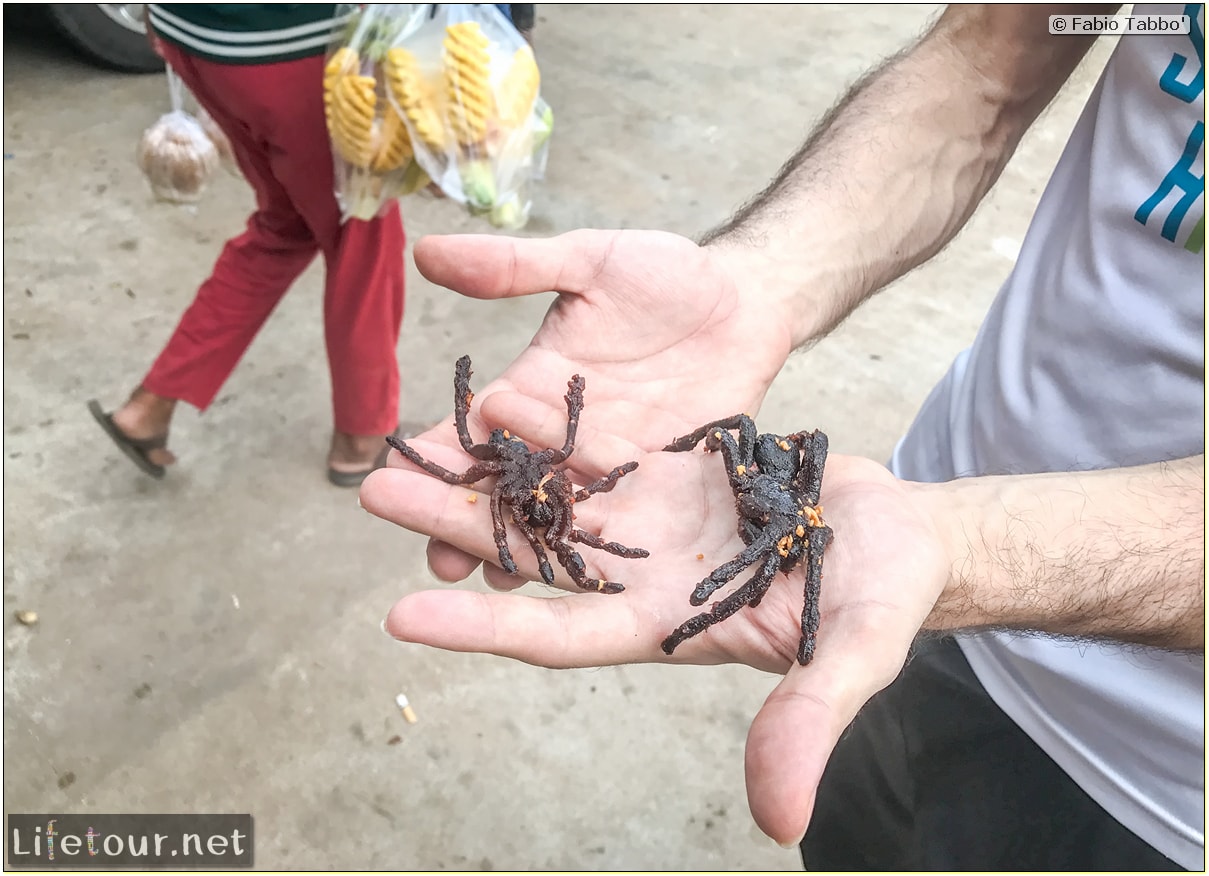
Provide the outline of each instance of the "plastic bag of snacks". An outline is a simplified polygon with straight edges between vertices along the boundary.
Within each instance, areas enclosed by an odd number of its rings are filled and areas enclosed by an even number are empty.
[[[472,214],[486,216],[497,228],[521,228],[529,217],[531,184],[543,174],[553,120],[552,110],[540,97],[540,73],[532,50],[508,20],[493,4],[424,5],[398,32],[385,54],[384,65],[390,103],[404,119],[417,161],[448,197],[465,205]]]
[[[197,202],[221,163],[218,150],[196,118],[185,110],[186,87],[169,66],[167,73],[172,110],[162,116],[143,133],[138,150],[138,164],[158,199],[172,203],[185,204]]]
[[[328,52],[324,78],[325,113],[335,161],[336,193],[345,219],[373,220],[392,199],[415,191],[430,181],[415,159],[410,134],[399,113],[387,99],[388,85],[383,63],[391,42],[425,12],[423,6],[412,4],[342,5],[337,9],[337,17],[352,15],[342,35]]]

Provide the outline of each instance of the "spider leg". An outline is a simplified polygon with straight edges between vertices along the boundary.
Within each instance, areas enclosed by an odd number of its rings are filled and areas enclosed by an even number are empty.
[[[775,573],[773,576],[769,577],[759,589],[751,595],[746,604],[752,608],[758,607],[764,597],[767,593],[775,577]]]
[[[565,396],[568,412],[568,419],[565,443],[560,450],[547,449],[535,454],[534,458],[542,462],[553,464],[561,463],[570,456],[573,451],[580,417],[584,406],[585,379],[576,373],[568,383],[568,391]]]
[[[738,441],[739,457],[738,462],[750,468],[754,465],[754,453],[758,435],[755,423],[751,418],[745,415],[741,415],[738,427]]]
[[[470,356],[464,355],[457,360],[455,367],[454,392],[454,404],[455,426],[460,443],[465,450],[477,459],[490,459],[488,444],[475,444],[469,433],[467,417],[474,395],[469,386],[469,381],[472,373]]]
[[[721,451],[730,486],[736,495],[746,490],[752,476],[749,473],[753,464],[752,453],[752,448],[749,444],[746,455],[742,446],[736,442],[730,432],[720,430],[711,435],[711,439],[716,435]]]
[[[591,579],[587,577],[586,566],[581,556],[567,542],[555,542],[551,546],[559,557],[560,561],[567,570],[576,585],[584,590],[596,591],[609,594],[616,594],[624,591],[624,585],[602,579]]]
[[[684,641],[699,634],[715,624],[731,616],[753,600],[758,603],[766,592],[776,574],[778,564],[775,553],[764,560],[760,568],[751,579],[727,597],[714,604],[710,611],[702,613],[688,620],[671,633],[661,644],[662,650],[669,655]]]
[[[428,461],[401,439],[392,435],[386,437],[386,441],[409,460],[427,472],[451,484],[461,485],[474,483],[490,475],[499,474],[500,466],[496,460],[485,460],[474,464],[462,474],[456,474],[435,463]]]
[[[825,527],[811,527],[808,535],[809,543],[806,567],[805,598],[801,622],[802,636],[799,645],[797,660],[800,665],[807,665],[813,658],[817,633],[820,623],[819,604],[821,589],[821,572],[824,553],[833,536],[832,529]]]
[[[628,548],[616,542],[607,542],[599,537],[580,529],[573,529],[568,536],[568,541],[578,542],[623,558],[645,558],[651,556],[648,550],[636,548]]]
[[[768,533],[762,533],[760,538],[750,544],[734,559],[720,566],[698,584],[689,599],[690,604],[696,606],[704,604],[712,593],[732,580],[745,569],[758,561],[768,562],[766,555],[779,559],[775,549],[775,541]]]
[[[666,452],[678,452],[692,450],[711,432],[717,430],[729,430],[739,428],[743,419],[750,419],[744,414],[738,414],[731,417],[715,421],[701,427],[693,432],[675,439],[662,450]]]
[[[554,508],[554,519],[546,533],[547,544],[554,550],[559,560],[577,586],[584,590],[594,590],[610,594],[622,592],[625,588],[619,583],[607,581],[603,579],[591,579],[587,577],[586,565],[582,557],[568,543],[573,540],[597,546],[588,541],[577,538],[577,531],[574,527],[569,508],[559,505]]]
[[[594,493],[611,491],[621,477],[635,470],[638,466],[638,462],[629,462],[615,468],[606,476],[575,492],[574,501],[584,501]]]
[[[821,485],[825,463],[828,451],[828,439],[825,433],[816,430],[811,433],[799,433],[788,437],[801,445],[804,451],[804,459],[797,475],[794,479],[794,489],[799,492],[805,502],[812,506],[818,506],[821,494]]]
[[[493,525],[493,531],[494,541],[497,548],[501,566],[507,574],[516,574],[518,570],[507,543],[507,531],[503,516],[503,509],[502,494],[496,490],[491,493],[490,508]]]
[[[543,546],[542,541],[528,521],[514,516],[513,521],[519,530],[528,542],[538,561],[540,575],[543,582],[550,586],[555,586],[553,570]]]

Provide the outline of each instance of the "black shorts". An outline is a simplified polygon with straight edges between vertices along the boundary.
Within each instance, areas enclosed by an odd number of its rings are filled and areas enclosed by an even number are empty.
[[[820,783],[814,815],[801,848],[807,870],[1182,870],[1120,824],[1078,787],[987,695],[952,638],[921,641],[900,677],[866,706],[841,739]]]

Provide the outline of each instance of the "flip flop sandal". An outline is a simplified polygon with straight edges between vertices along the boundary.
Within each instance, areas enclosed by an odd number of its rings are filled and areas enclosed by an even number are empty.
[[[388,444],[378,455],[372,468],[364,470],[351,472],[344,472],[328,468],[328,479],[334,485],[340,487],[359,487],[362,483],[373,471],[386,466],[387,458],[391,449]],[[406,439],[426,430],[428,426],[401,423],[393,433],[395,437]]]
[[[111,439],[134,463],[143,472],[156,479],[164,478],[166,467],[151,462],[147,455],[148,451],[166,448],[168,438],[167,434],[147,439],[135,439],[128,436],[115,425],[111,415],[104,412],[97,400],[90,400],[88,407],[93,416]]]

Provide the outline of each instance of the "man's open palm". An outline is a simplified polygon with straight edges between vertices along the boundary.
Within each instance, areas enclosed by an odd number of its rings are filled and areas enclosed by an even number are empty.
[[[777,575],[765,599],[682,644],[669,659],[659,644],[679,624],[708,607],[689,606],[688,595],[702,578],[742,550],[732,494],[719,455],[699,451],[638,455],[639,467],[612,491],[576,504],[576,525],[608,540],[651,551],[649,559],[625,559],[582,547],[590,574],[625,584],[621,594],[577,593],[557,598],[448,590],[418,592],[401,600],[390,613],[387,629],[400,639],[452,650],[493,653],[548,667],[582,667],[646,661],[737,662],[786,675],[754,721],[747,745],[749,797],[757,823],[775,840],[792,843],[804,832],[819,778],[840,733],[866,701],[895,677],[915,636],[947,579],[948,565],[929,521],[916,513],[907,487],[871,461],[833,455],[828,460],[823,496],[825,518],[836,534],[823,564],[822,618],[815,659],[805,668],[792,663],[800,635],[804,572]],[[454,487],[413,469],[391,468],[374,473],[362,488],[362,504],[370,511],[407,528],[442,539],[460,551],[487,560],[499,575],[486,495],[470,503],[474,488]],[[416,450],[460,472],[470,458],[443,445],[417,440]],[[535,558],[514,529],[509,541],[524,578],[537,578]],[[503,396],[498,400],[519,412],[528,410],[531,424],[555,420],[529,401]],[[530,443],[552,443],[557,431],[534,425]],[[751,578],[754,568],[738,576],[733,587]]]

